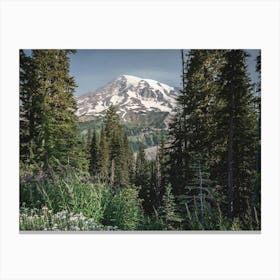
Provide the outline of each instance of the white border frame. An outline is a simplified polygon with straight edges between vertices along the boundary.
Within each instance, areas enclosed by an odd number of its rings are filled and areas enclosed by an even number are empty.
[[[279,4],[278,0],[210,1],[115,1],[49,1],[1,0],[1,96],[0,105],[1,137],[0,242],[0,279],[170,279],[280,279],[279,228],[279,126],[279,33]],[[114,235],[94,234],[19,234],[18,226],[18,53],[19,48],[88,48],[92,49],[107,48],[225,48],[262,49],[262,234],[163,234],[118,234]]]

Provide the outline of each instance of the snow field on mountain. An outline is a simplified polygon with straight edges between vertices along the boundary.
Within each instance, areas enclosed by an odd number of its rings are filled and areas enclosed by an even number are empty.
[[[94,92],[83,95],[77,98],[78,109],[76,113],[78,117],[83,115],[90,116],[96,116],[101,114],[105,114],[106,109],[111,105],[115,106],[123,119],[129,111],[133,111],[135,113],[139,113],[155,111],[167,112],[172,114],[172,110],[176,107],[176,98],[177,94],[174,88],[167,85],[151,79],[145,79],[130,75],[122,75]]]

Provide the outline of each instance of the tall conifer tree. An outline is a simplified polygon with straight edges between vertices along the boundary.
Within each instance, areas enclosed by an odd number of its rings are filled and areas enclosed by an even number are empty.
[[[258,80],[256,90],[256,104],[258,116],[258,120],[257,137],[258,137],[257,154],[256,156],[257,160],[256,167],[257,177],[255,181],[254,202],[254,203],[260,211],[261,194],[261,52],[260,50],[256,60],[256,70],[258,74]]]
[[[20,84],[21,82],[21,111],[25,113],[28,117],[29,127],[29,143],[36,162],[43,162],[46,166],[53,163],[54,158],[58,160],[63,164],[72,164],[77,163],[78,154],[77,119],[74,113],[76,110],[76,103],[73,95],[75,87],[75,83],[74,78],[69,75],[69,59],[68,55],[74,51],[66,50],[33,50],[31,55],[27,58],[21,51],[21,70],[24,64],[25,71],[21,71]],[[28,71],[26,71],[27,65],[28,61]],[[27,98],[30,101],[26,102]]]
[[[109,167],[110,165],[109,152],[110,154],[108,142],[105,131],[104,127],[102,125],[100,137],[100,142],[99,146],[100,148],[98,170],[98,174],[99,178],[103,181],[108,181],[109,179]]]
[[[183,73],[183,88],[179,97],[179,103],[181,110],[178,112],[175,120],[171,126],[171,137],[172,141],[171,146],[171,171],[175,174],[171,174],[171,178],[176,178],[172,184],[174,189],[174,194],[179,195],[183,193],[186,186],[192,179],[193,175],[190,167],[197,154],[203,155],[203,157],[209,161],[214,162],[216,158],[215,153],[216,148],[213,144],[213,140],[215,136],[217,128],[217,124],[213,117],[217,104],[217,94],[218,90],[217,79],[223,64],[223,52],[216,50],[191,50],[188,54],[188,59],[185,65],[186,69]],[[178,181],[178,176],[182,177]]]
[[[225,151],[221,156],[223,160],[220,163],[221,169],[219,169],[221,183],[225,182],[227,186],[228,206],[228,216],[231,218],[235,216],[241,216],[245,213],[247,206],[247,201],[251,199],[252,195],[252,184],[255,174],[256,128],[256,113],[254,109],[254,100],[252,90],[249,81],[246,65],[246,61],[247,53],[242,50],[230,50],[225,53],[225,64],[219,78],[221,89],[219,100],[220,104],[222,104],[218,113],[219,140],[225,142]]]
[[[126,133],[123,128],[120,122],[120,119],[114,107],[110,106],[106,114],[100,137],[99,150],[98,162],[93,164],[97,164],[97,173],[100,179],[104,181],[109,182],[112,187],[124,187],[128,185],[130,181],[130,177],[129,164],[131,164],[132,158],[132,154],[129,147]]]
[[[99,143],[96,131],[95,129],[93,132],[90,148],[90,160],[89,171],[92,176],[97,176],[98,174],[100,163],[100,156]]]

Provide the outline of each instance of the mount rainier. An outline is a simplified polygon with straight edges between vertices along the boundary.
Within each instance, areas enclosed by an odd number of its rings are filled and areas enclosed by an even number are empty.
[[[171,114],[172,115],[177,103],[176,98],[178,94],[175,88],[151,79],[143,79],[135,76],[127,75],[122,75],[100,88],[93,92],[87,93],[77,97],[77,104],[78,108],[76,114],[79,118],[80,122],[90,121],[103,118],[109,106],[112,105],[116,107],[118,113],[123,121],[135,123],[139,122],[147,124],[151,124],[153,118],[157,119],[157,121],[162,121],[165,127]]]

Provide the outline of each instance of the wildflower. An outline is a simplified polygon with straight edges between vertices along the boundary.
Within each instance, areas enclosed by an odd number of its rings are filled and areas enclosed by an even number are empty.
[[[47,180],[48,179],[48,175],[42,171],[40,171],[38,175],[36,177],[36,181],[39,182],[43,182]]]
[[[77,226],[71,226],[70,229],[72,231],[80,231],[80,228]]]
[[[86,218],[82,215],[83,216],[79,216],[79,220],[84,221]]]
[[[52,228],[52,230],[57,230],[58,229],[58,225],[59,224],[55,223]]]
[[[69,219],[70,222],[74,222],[78,220],[78,217],[74,216],[71,216]]]
[[[22,180],[23,178],[23,183],[27,184],[28,183],[32,180],[32,176],[28,173],[24,173],[23,176]]]

